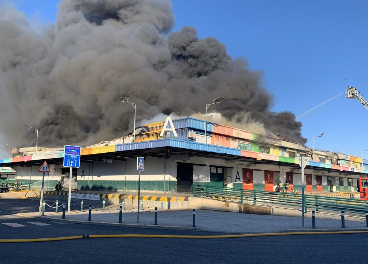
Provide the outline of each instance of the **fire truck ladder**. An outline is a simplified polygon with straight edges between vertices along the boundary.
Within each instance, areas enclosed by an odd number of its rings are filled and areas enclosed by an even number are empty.
[[[352,87],[348,86],[348,88],[345,93],[346,98],[354,98],[358,99],[361,104],[368,110],[368,103],[365,99],[355,87]]]

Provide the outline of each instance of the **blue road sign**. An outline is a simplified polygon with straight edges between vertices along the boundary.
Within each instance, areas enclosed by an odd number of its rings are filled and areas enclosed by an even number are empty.
[[[144,171],[144,157],[137,157],[137,170],[140,171]]]
[[[64,159],[63,166],[66,167],[72,167],[79,168],[80,166],[80,149],[82,149],[78,146],[74,146],[66,145],[64,147]]]

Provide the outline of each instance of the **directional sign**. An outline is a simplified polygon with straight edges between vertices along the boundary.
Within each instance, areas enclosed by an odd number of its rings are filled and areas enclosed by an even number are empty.
[[[41,172],[50,172],[50,170],[46,161],[44,161],[44,162],[40,167],[38,171]]]
[[[64,147],[64,159],[63,166],[66,167],[72,167],[79,168],[80,166],[80,149],[82,149],[78,146],[74,146],[66,145]]]
[[[144,171],[144,157],[137,157],[137,170],[140,171]]]

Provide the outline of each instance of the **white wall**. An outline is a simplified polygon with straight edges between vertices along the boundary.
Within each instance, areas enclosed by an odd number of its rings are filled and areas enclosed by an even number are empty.
[[[210,182],[209,166],[203,166],[193,165],[193,182]]]

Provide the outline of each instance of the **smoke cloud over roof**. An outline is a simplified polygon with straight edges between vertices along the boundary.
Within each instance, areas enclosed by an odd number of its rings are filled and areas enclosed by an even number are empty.
[[[184,27],[178,32],[170,32],[175,22],[171,2],[164,0],[61,0],[55,25],[46,26],[43,30],[35,32],[23,14],[8,5],[0,6],[0,88],[1,134],[4,142],[21,145],[33,145],[36,136],[25,128],[25,123],[39,129],[39,146],[61,146],[65,144],[89,144],[118,137],[132,131],[134,109],[128,104],[121,104],[120,96],[126,96],[137,105],[137,121],[150,119],[161,113],[168,115],[174,113],[183,116],[205,112],[205,106],[218,96],[226,97],[216,108],[225,118],[242,123],[255,122],[263,124],[264,128],[274,134],[294,142],[305,143],[306,139],[301,136],[301,123],[296,121],[293,112],[270,113],[273,97],[261,84],[263,72],[251,70],[245,59],[233,59],[227,54],[225,46],[212,37],[199,39],[195,27]]]

